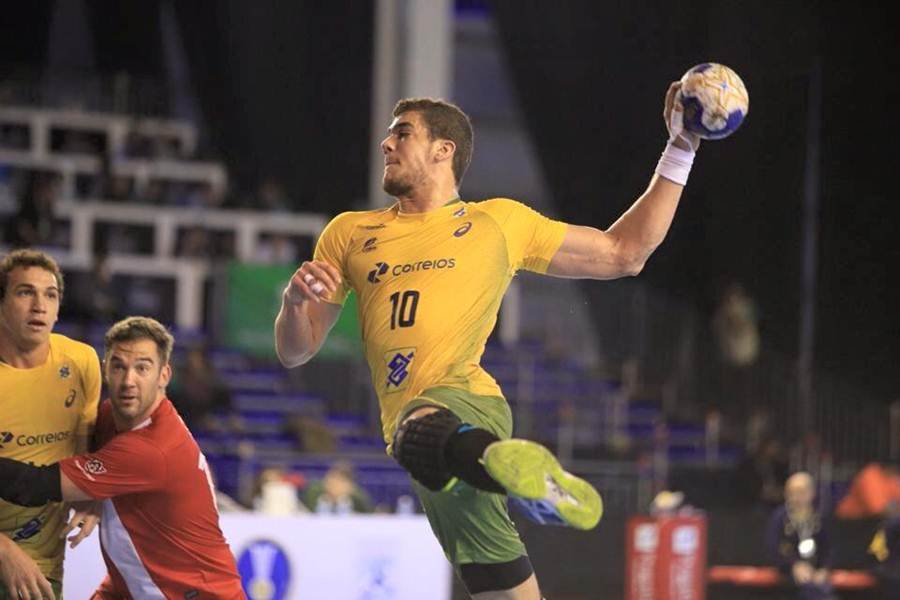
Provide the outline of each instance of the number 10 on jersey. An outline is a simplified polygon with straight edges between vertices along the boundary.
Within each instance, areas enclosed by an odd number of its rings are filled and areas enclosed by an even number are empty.
[[[416,290],[408,290],[403,292],[395,292],[390,296],[391,308],[391,330],[401,327],[412,327],[415,323],[416,315],[420,292]]]

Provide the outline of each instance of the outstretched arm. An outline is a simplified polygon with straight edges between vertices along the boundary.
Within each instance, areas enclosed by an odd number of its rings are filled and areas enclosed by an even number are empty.
[[[669,178],[658,168],[647,189],[619,219],[605,231],[591,227],[569,225],[561,246],[549,264],[547,274],[561,277],[603,279],[610,279],[638,274],[649,257],[664,239],[673,220],[684,186]],[[687,162],[688,168],[693,157],[695,139],[687,140],[684,134],[671,142],[667,152],[677,160]],[[681,82],[671,84],[667,93],[664,111],[664,119],[668,125],[676,102],[675,97]]]
[[[48,466],[37,466],[5,458],[0,458],[0,481],[5,482],[0,488],[0,498],[12,503],[24,506],[41,506],[47,502],[91,500],[94,499],[71,482],[66,475],[61,473],[58,462]]]

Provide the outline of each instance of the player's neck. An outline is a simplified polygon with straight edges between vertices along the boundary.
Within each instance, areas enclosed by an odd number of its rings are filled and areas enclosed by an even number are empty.
[[[415,190],[406,196],[401,196],[397,198],[400,206],[400,212],[408,214],[426,213],[440,208],[459,197],[458,191],[455,185],[435,185],[427,188]]]
[[[123,432],[132,430],[140,427],[149,419],[158,408],[165,396],[166,395],[162,394],[157,396],[153,403],[144,411],[138,415],[131,417],[122,415],[115,410],[115,405],[113,405],[112,415],[115,426],[117,432]]]
[[[49,356],[50,348],[49,340],[32,347],[21,348],[16,346],[12,341],[4,337],[0,336],[0,362],[7,364],[15,368],[24,369],[36,368],[45,364]]]

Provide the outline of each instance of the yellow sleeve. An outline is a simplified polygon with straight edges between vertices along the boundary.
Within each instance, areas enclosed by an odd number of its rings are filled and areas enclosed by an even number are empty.
[[[538,273],[545,273],[553,257],[561,246],[567,227],[566,223],[548,218],[522,203],[509,199],[496,199],[483,202],[485,208],[499,224],[505,236],[511,265],[515,270],[524,269]]]
[[[94,426],[96,422],[101,390],[101,377],[99,360],[95,350],[87,345],[82,366],[82,380],[85,403],[80,417],[76,435],[89,436],[93,433]]]
[[[346,264],[346,255],[352,239],[354,213],[342,213],[333,219],[324,229],[318,239],[314,253],[314,260],[323,261],[332,265],[340,271],[342,280],[335,293],[328,297],[324,298],[327,302],[342,305],[351,291],[348,284],[349,279]]]

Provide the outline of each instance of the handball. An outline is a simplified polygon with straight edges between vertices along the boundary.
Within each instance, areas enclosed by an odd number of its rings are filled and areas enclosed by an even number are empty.
[[[735,132],[743,121],[749,111],[749,97],[745,85],[738,75],[727,66],[715,63],[704,63],[695,66],[686,72],[681,79],[682,84],[679,95],[683,110],[683,128],[703,139],[712,140],[725,138]]]

